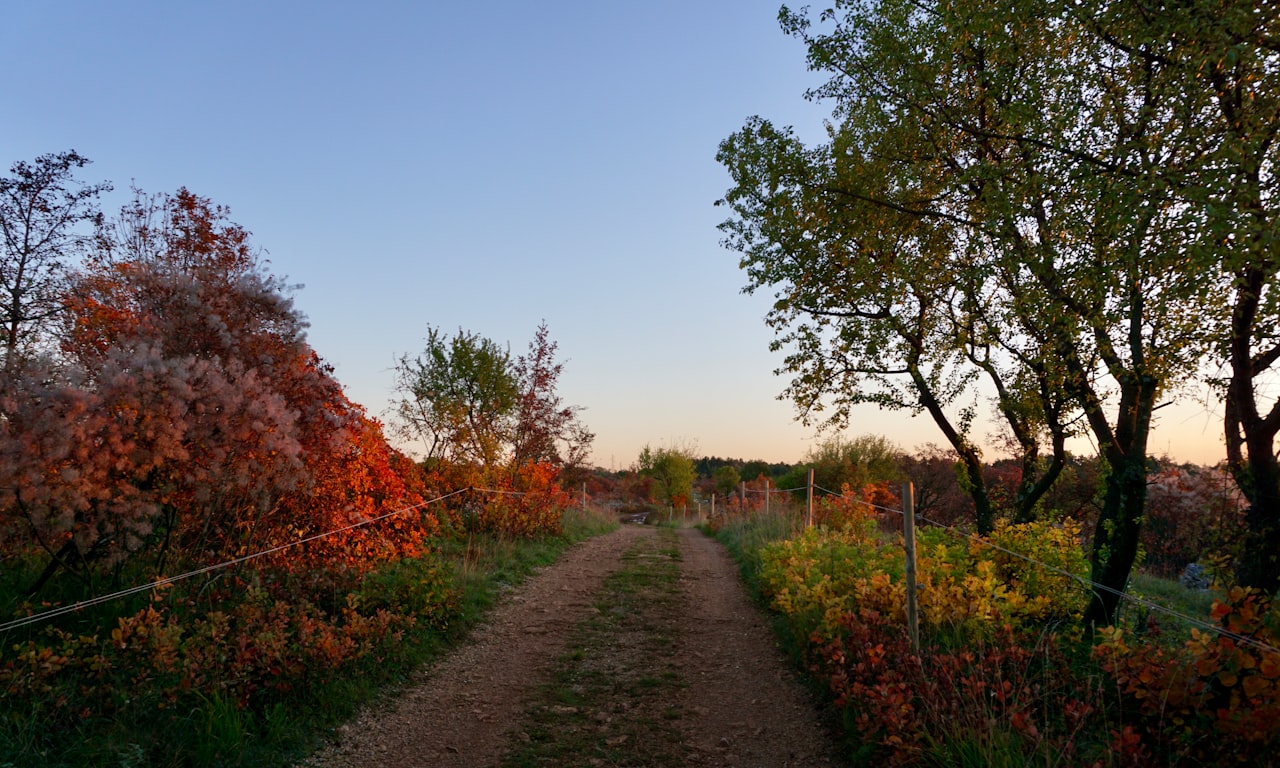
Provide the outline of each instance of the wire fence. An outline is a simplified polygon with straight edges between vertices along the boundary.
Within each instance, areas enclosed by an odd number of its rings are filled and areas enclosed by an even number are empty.
[[[436,504],[467,493],[483,493],[512,496],[524,496],[530,493],[500,489],[482,488],[473,486],[441,495],[431,499],[402,507],[378,516],[308,536],[283,544],[271,547],[171,576],[161,578],[124,589],[53,608],[24,617],[0,623],[0,634],[52,620],[59,617],[137,594],[161,588],[182,581],[236,566],[327,538],[365,527]]]
[[[523,496],[529,493],[502,489],[468,487],[397,509],[375,517],[206,566],[1,623],[0,634],[50,620],[91,607],[173,584],[185,580],[239,565],[332,536],[338,535],[433,505],[466,493],[483,493],[505,496]],[[1094,597],[1102,591],[1115,595],[1122,601],[1141,606],[1147,610],[1174,618],[1190,626],[1228,638],[1240,644],[1268,652],[1280,653],[1280,649],[1251,637],[1230,631],[1226,627],[1180,612],[1162,604],[1123,590],[1116,589],[1000,545],[970,532],[917,515],[915,519],[947,533],[957,539],[993,549],[1069,579]],[[758,489],[742,488],[743,492],[768,495],[793,493],[809,489],[885,513],[904,516],[904,510],[877,504],[817,485],[782,489],[772,488]]]
[[[1138,595],[1101,584],[1090,579],[1003,546],[970,532],[915,514],[915,520],[941,530],[957,539],[998,551],[1069,579],[1094,597],[1103,592],[1115,595],[1122,601],[1139,605],[1150,611],[1168,616],[1183,622],[1190,626],[1228,638],[1239,644],[1262,651],[1280,654],[1280,648],[1228,629],[1221,625],[1183,613]],[[814,485],[813,490],[882,512],[905,517],[905,510],[876,504],[863,499]]]

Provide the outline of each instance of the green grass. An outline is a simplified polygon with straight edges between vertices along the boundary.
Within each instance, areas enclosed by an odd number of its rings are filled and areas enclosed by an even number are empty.
[[[1173,613],[1203,622],[1209,620],[1213,602],[1224,595],[1220,589],[1198,590],[1188,589],[1176,580],[1136,572],[1132,575],[1127,593],[1167,609]],[[1132,601],[1125,600],[1122,604],[1119,620],[1121,626],[1140,632],[1145,631],[1148,619],[1154,619],[1165,631],[1165,641],[1181,643],[1189,637],[1192,625],[1177,617]]]
[[[285,692],[259,692],[245,706],[215,688],[183,695],[173,702],[145,689],[131,692],[114,719],[98,717],[89,711],[72,725],[51,723],[45,713],[53,702],[13,696],[0,687],[0,768],[34,768],[38,766],[247,766],[260,767],[292,765],[366,703],[407,680],[413,670],[459,644],[504,591],[518,584],[536,569],[554,562],[569,545],[617,527],[616,520],[566,511],[564,535],[529,541],[478,537],[440,542],[439,550],[426,558],[396,562],[363,582],[360,600],[390,607],[426,605],[441,597],[437,590],[452,590],[456,602],[446,622],[424,613],[399,641],[386,641],[373,653]],[[72,633],[107,635],[117,619],[147,605],[148,595],[68,616],[58,624]],[[10,659],[16,642],[45,639],[44,627],[0,638],[0,665]],[[31,579],[31,570],[10,561],[0,574],[0,585],[8,590]],[[10,614],[17,603],[14,591],[7,591]],[[334,595],[339,604],[346,596]]]

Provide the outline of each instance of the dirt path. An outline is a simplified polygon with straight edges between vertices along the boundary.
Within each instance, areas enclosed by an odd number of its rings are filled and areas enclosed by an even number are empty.
[[[303,763],[308,768],[537,765],[723,766],[772,768],[837,765],[831,740],[819,725],[817,709],[789,673],[759,611],[749,602],[737,578],[736,567],[718,544],[695,530],[673,531],[628,525],[611,534],[583,542],[504,599],[467,645],[426,671],[395,699],[369,709],[339,731],[339,741]]]
[[[689,681],[687,709],[695,715],[696,729],[688,742],[696,750],[688,765],[781,767],[786,766],[836,766],[832,741],[819,725],[814,703],[799,686],[773,641],[764,616],[749,600],[737,576],[737,567],[720,544],[693,529],[682,529],[681,533],[682,581],[686,617],[681,641],[684,679]]]

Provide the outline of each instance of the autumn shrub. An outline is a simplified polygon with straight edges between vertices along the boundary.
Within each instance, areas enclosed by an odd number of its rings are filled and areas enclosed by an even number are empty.
[[[1089,565],[1081,544],[1081,525],[1070,518],[1057,522],[1040,522],[1017,524],[1004,520],[997,520],[993,531],[985,540],[974,538],[970,540],[971,553],[977,559],[993,562],[996,578],[1008,587],[1006,598],[1022,619],[1034,622],[1055,622],[1066,625],[1077,623],[1082,616],[1088,600],[1088,593],[1081,588],[1081,582],[1089,572]]]
[[[485,532],[521,538],[530,538],[541,535],[556,535],[562,531],[561,510],[570,504],[569,495],[559,486],[557,469],[552,464],[541,462],[529,462],[518,467],[513,478],[509,475],[494,477],[489,482],[493,484],[488,497],[480,508],[478,516],[478,528]]]
[[[983,765],[1003,754],[1015,765],[1034,760],[1084,760],[1109,748],[1097,678],[1077,672],[1078,618],[1084,606],[1084,594],[1073,581],[1088,572],[1075,523],[1013,525],[1001,522],[988,541],[958,535],[945,529],[927,528],[917,531],[917,580],[923,650],[914,653],[906,636],[904,559],[901,536],[882,534],[870,506],[859,514],[847,513],[841,528],[810,528],[794,537],[762,545],[760,556],[760,592],[779,611],[811,674],[829,689],[846,722],[858,759],[895,765],[954,764],[963,749],[971,750]],[[1014,552],[1053,566],[1043,570]]]
[[[110,745],[85,746],[96,739],[110,741],[112,728],[161,731],[134,737],[148,752],[173,750],[175,736],[164,727],[221,701],[248,712],[240,720],[266,717],[278,703],[305,700],[327,685],[338,685],[368,664],[403,656],[405,633],[444,632],[461,610],[451,568],[437,557],[425,556],[369,572],[335,606],[327,608],[303,598],[285,595],[280,582],[255,573],[250,581],[225,578],[185,594],[157,592],[151,603],[98,631],[73,631],[55,624],[31,631],[0,649],[0,719],[10,723],[0,730],[0,746],[11,745],[18,732],[26,733],[25,757],[62,755],[63,745],[96,754]],[[52,764],[83,762],[66,754]],[[169,757],[177,764],[191,764],[192,758]],[[66,733],[82,734],[68,741]]]
[[[1102,666],[1114,679],[1129,728],[1126,745],[1151,757],[1153,765],[1188,765],[1217,764],[1262,765],[1273,759],[1280,744],[1280,612],[1269,598],[1254,590],[1233,588],[1223,600],[1214,602],[1210,617],[1218,631],[1193,630],[1190,639],[1180,646],[1169,647],[1149,632],[1139,640],[1119,629],[1105,630],[1095,653]]]
[[[1100,732],[1100,697],[1095,682],[1076,674],[1074,662],[1058,636],[1046,632],[1030,644],[1006,625],[985,639],[952,650],[929,645],[914,653],[903,624],[876,610],[863,608],[845,614],[831,639],[815,644],[808,669],[828,686],[849,733],[856,761],[890,765],[1084,764],[1107,748],[1095,735]],[[962,749],[969,751],[969,762],[956,760]]]
[[[344,442],[336,449],[309,457],[314,480],[304,491],[287,496],[281,501],[278,518],[286,523],[272,530],[273,537],[261,544],[281,545],[306,537],[318,537],[304,548],[288,550],[270,560],[272,567],[283,570],[306,571],[352,569],[362,574],[385,562],[417,557],[426,551],[432,538],[440,532],[436,509],[424,506],[426,489],[420,471],[407,456],[388,445],[379,422],[365,415],[361,408],[343,400],[343,410],[347,412]],[[322,535],[339,530],[338,535]]]
[[[921,529],[917,534],[918,598],[922,627],[946,634],[957,642],[988,635],[1005,624],[1029,630],[1078,617],[1084,606],[1083,594],[1070,582],[1088,571],[1076,537],[1079,529],[1069,522],[1062,524],[1036,523],[1020,526],[1000,525],[990,541],[1000,548],[989,546],[976,539],[958,538],[943,529]],[[813,631],[825,639],[836,635],[844,614],[867,609],[901,620],[905,613],[904,556],[900,538],[880,535],[871,512],[837,530],[813,528],[792,539],[769,545],[761,552],[761,589],[776,609],[795,618],[806,633]],[[1066,572],[1047,571],[1009,553],[1029,549],[1034,557]]]
[[[1000,765],[1177,766],[1270,764],[1280,738],[1280,612],[1260,593],[1235,588],[1211,609],[1212,630],[1192,630],[1184,643],[1174,642],[1147,613],[1138,630],[1101,629],[1097,646],[1085,642],[1079,622],[1087,595],[1076,582],[1087,570],[1076,523],[998,524],[989,539],[963,538],[935,528],[918,531],[918,577],[922,648],[914,652],[905,630],[902,541],[879,533],[868,517],[835,530],[819,528],[759,544],[759,591],[779,613],[810,674],[828,690],[844,718],[856,762],[895,765]]]
[[[158,602],[119,620],[111,632],[79,636],[56,627],[47,627],[40,635],[4,649],[0,683],[6,695],[36,702],[51,725],[70,727],[86,708],[97,717],[116,716],[133,701],[143,701],[166,710],[194,692],[227,694],[245,707],[259,693],[288,691],[304,679],[312,679],[374,653],[383,643],[394,642],[416,617],[382,607],[362,612],[354,595],[337,615],[327,615],[308,602],[278,600],[259,589],[249,588],[238,605],[193,615]]]
[[[414,616],[416,620],[442,628],[448,625],[458,610],[458,594],[453,582],[453,568],[435,556],[397,561],[366,575],[359,586],[355,602],[364,612],[384,610]]]

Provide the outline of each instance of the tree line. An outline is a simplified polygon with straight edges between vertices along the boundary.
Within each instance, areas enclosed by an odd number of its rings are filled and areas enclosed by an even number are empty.
[[[1273,593],[1280,585],[1280,406],[1270,386],[1277,358],[1276,140],[1280,132],[1280,9],[1242,0],[1182,4],[1061,0],[944,1],[852,0],[819,12],[782,7],[782,29],[805,45],[809,67],[827,79],[806,96],[833,105],[824,141],[806,144],[791,130],[757,116],[721,144],[718,156],[735,183],[720,202],[732,213],[722,226],[727,246],[740,253],[749,291],[769,289],[778,297],[767,319],[790,380],[785,391],[807,421],[842,426],[858,403],[928,414],[960,461],[979,532],[989,532],[997,514],[1023,521],[1037,516],[1068,466],[1067,440],[1084,435],[1096,445],[1106,468],[1100,480],[1101,507],[1090,556],[1092,579],[1102,585],[1086,615],[1088,623],[1110,623],[1138,553],[1149,479],[1149,436],[1159,408],[1204,373],[1224,398],[1225,463],[1248,504],[1246,542],[1234,569],[1240,583]],[[1016,493],[1003,501],[992,498],[975,429],[986,401],[1021,469]]]

